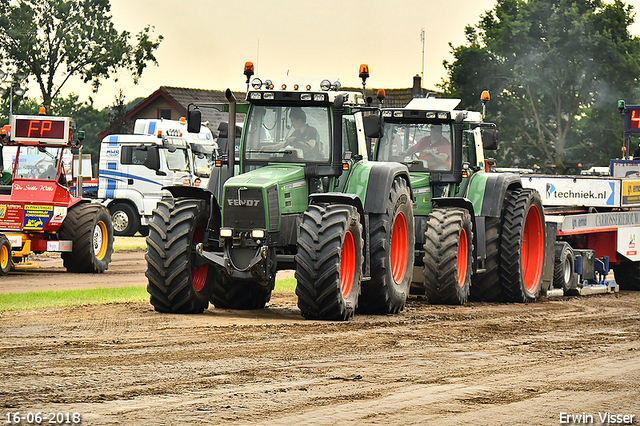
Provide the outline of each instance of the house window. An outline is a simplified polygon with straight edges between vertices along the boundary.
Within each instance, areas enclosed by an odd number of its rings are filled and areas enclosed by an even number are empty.
[[[158,109],[158,118],[161,119],[166,119],[170,120],[171,118],[171,109]]]

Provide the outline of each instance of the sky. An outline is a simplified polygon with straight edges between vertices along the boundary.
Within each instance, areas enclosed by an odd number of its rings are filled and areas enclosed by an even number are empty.
[[[235,1],[201,0],[111,0],[113,25],[120,32],[127,29],[133,36],[147,25],[155,27],[155,34],[165,37],[155,54],[160,65],[148,65],[136,86],[128,72],[120,72],[117,81],[105,80],[97,94],[92,95],[90,87],[75,79],[63,87],[64,96],[72,91],[85,101],[91,94],[97,109],[113,104],[117,92],[122,88],[126,103],[138,97],[147,97],[162,85],[203,89],[232,90],[245,91],[244,63],[250,61],[255,64],[257,77],[278,82],[286,76],[306,76],[340,81],[343,86],[359,87],[361,83],[358,74],[360,64],[367,63],[371,74],[366,87],[401,88],[412,87],[413,75],[424,73],[423,88],[432,89],[446,77],[443,60],[453,61],[448,43],[458,46],[465,43],[464,28],[468,25],[476,25],[484,12],[493,8],[496,0],[249,0]],[[640,23],[636,22],[630,29],[632,34],[640,36]],[[636,13],[640,10],[640,0],[626,0],[627,4],[634,5]],[[37,87],[30,85],[29,96],[40,96]],[[424,29],[424,44],[420,35]]]

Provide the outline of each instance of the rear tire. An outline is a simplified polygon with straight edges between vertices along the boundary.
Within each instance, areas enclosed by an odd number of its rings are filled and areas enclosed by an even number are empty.
[[[484,265],[485,272],[479,274],[475,274],[472,278],[472,285],[470,291],[470,296],[472,300],[477,300],[491,302],[501,302],[503,299],[503,292],[500,280],[500,265],[501,225],[500,218],[494,217],[485,217],[485,245],[486,255]]]
[[[405,179],[395,178],[385,208],[385,213],[370,215],[370,222],[371,280],[362,284],[362,290],[359,300],[358,311],[363,313],[378,314],[396,314],[404,308],[409,290],[413,271],[415,238],[414,224],[411,195]]]
[[[210,300],[216,308],[223,309],[249,310],[254,309],[262,309],[270,299],[272,291],[275,285],[275,276],[268,282],[263,284],[255,281],[243,280],[234,280],[224,277],[216,279],[213,285]]]
[[[357,307],[360,292],[363,260],[363,250],[362,228],[359,215],[355,207],[346,205],[309,205],[303,216],[297,248],[295,276],[297,280],[296,293],[298,297],[298,305],[304,317],[310,319],[337,320],[347,320],[352,317]]]
[[[140,219],[137,213],[131,205],[124,203],[117,203],[109,207],[109,210],[111,214],[111,218],[113,225],[113,231],[115,236],[133,236],[140,229]]]
[[[554,271],[553,284],[554,288],[558,288],[563,290],[565,294],[570,290],[575,267],[573,250],[566,241],[557,243],[555,248]]]
[[[529,302],[534,301],[539,297],[542,283],[542,272],[544,261],[544,241],[545,237],[544,224],[544,213],[539,194],[534,189],[518,189],[509,193],[506,202],[502,227],[500,272],[504,294],[507,302]]]
[[[472,220],[468,210],[457,208],[434,208],[427,219],[426,242],[424,246],[425,256],[423,260],[424,266],[425,293],[430,303],[438,304],[464,305],[468,299],[470,290],[473,246]]]
[[[213,284],[214,271],[207,263],[199,262],[195,252],[196,244],[204,241],[204,237],[209,215],[206,201],[199,199],[162,199],[153,211],[149,227],[146,258],[147,264],[146,276],[148,280],[147,290],[150,295],[150,302],[157,311],[167,313],[202,313],[208,306]]]
[[[6,235],[0,233],[0,276],[6,276],[11,269],[12,265],[12,251],[11,244]]]
[[[640,262],[625,262],[612,266],[616,282],[620,287],[620,289],[629,290],[640,291]]]
[[[80,203],[69,208],[68,213],[61,226],[58,233],[59,240],[72,240],[72,252],[61,252],[63,263],[68,272],[85,273],[101,273],[108,269],[113,250],[113,231],[110,216],[106,208],[98,204],[92,203]]]

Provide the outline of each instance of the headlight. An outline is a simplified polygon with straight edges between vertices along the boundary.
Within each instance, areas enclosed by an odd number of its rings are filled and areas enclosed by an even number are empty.
[[[262,94],[259,92],[251,92],[250,95],[250,99],[255,100],[260,100],[262,98]]]
[[[387,117],[388,118],[392,117],[393,112],[391,111],[383,111],[382,114],[383,117]]]
[[[329,80],[325,79],[326,80],[322,80],[320,84],[320,89],[324,91],[328,91],[331,87],[331,83]]]
[[[220,231],[220,236],[223,237],[232,237],[233,233],[233,230],[229,228],[221,228]]]
[[[342,87],[340,82],[339,81],[335,81],[331,87],[331,89],[335,91],[339,91],[341,88]]]
[[[265,84],[265,88],[270,89],[272,90],[274,87],[273,82],[270,80],[266,80],[264,84]]]
[[[446,112],[438,112],[438,119],[447,119],[448,117],[448,113]]]
[[[251,236],[255,239],[260,239],[264,238],[265,234],[265,231],[261,229],[254,229],[253,231],[252,229]]]
[[[262,81],[258,78],[254,78],[252,81],[252,87],[257,90],[259,90],[262,86]]]
[[[266,92],[268,93],[264,93],[263,98],[266,100],[271,100],[275,99],[275,94],[272,92]]]
[[[322,102],[325,101],[326,98],[324,94],[314,94],[314,101]]]
[[[394,111],[394,117],[403,117],[403,111]]]
[[[301,100],[304,101],[311,101],[312,97],[313,96],[309,93],[302,93],[300,97]]]

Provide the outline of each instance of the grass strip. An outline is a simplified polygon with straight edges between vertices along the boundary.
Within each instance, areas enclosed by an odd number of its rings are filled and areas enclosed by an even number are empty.
[[[144,286],[133,286],[129,287],[100,288],[77,290],[54,290],[18,293],[0,293],[0,312],[31,310],[60,307],[113,304],[135,302],[148,302],[149,296]],[[276,281],[274,292],[295,292],[296,281],[293,277]]]

